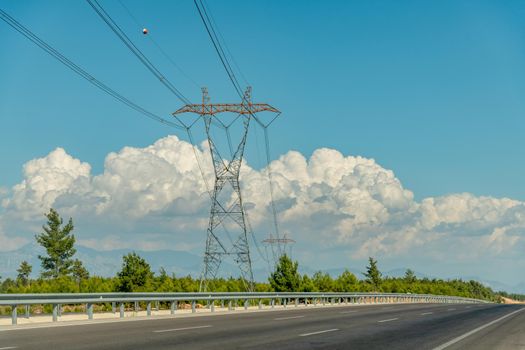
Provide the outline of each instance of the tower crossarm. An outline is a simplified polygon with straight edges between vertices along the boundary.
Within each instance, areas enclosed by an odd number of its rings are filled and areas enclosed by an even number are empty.
[[[201,115],[214,115],[220,113],[226,112],[230,112],[239,114],[244,115],[248,115],[263,112],[269,112],[280,113],[280,111],[268,104],[262,103],[243,103],[239,104],[189,104],[182,107],[178,110],[171,114],[176,115],[186,113],[193,113]]]

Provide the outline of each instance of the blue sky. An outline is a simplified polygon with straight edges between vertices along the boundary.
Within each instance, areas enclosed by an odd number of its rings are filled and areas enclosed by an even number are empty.
[[[209,0],[209,6],[234,57],[254,89],[255,98],[272,104],[283,110],[283,117],[272,131],[273,157],[293,148],[307,155],[319,147],[333,147],[344,153],[372,157],[395,173],[419,197],[465,191],[480,194],[525,199],[525,189],[522,182],[525,167],[520,157],[525,151],[523,94],[525,90],[524,3],[517,1],[337,1],[328,2],[236,1],[219,2]],[[75,75],[3,23],[0,30],[3,41],[0,57],[0,115],[3,123],[0,132],[3,168],[0,183],[9,186],[20,181],[21,164],[60,145],[101,172],[104,155],[125,145],[143,146],[173,131],[144,118],[116,102]],[[179,102],[141,66],[84,1],[1,1],[2,8],[94,75],[121,93],[157,113],[166,115],[180,106]],[[127,6],[190,77],[201,85],[207,85],[214,101],[235,101],[235,94],[221,68],[191,1],[127,1]],[[173,68],[143,35],[118,2],[102,1],[103,5],[162,70],[192,101],[199,98],[199,89]]]
[[[253,87],[254,101],[270,103],[284,113],[270,131],[282,226],[300,241],[294,251],[304,263],[329,268],[345,265],[362,266],[372,253],[390,267],[413,266],[428,274],[440,276],[486,276],[513,284],[525,265],[520,253],[525,249],[525,188],[523,184],[525,144],[525,106],[522,97],[525,93],[525,3],[516,1],[225,1],[207,0],[216,22],[243,73]],[[209,207],[197,194],[204,192],[197,176],[183,171],[194,166],[185,145],[169,134],[185,139],[182,133],[149,120],[93,87],[0,21],[0,148],[0,251],[16,249],[29,242],[42,224],[42,212],[52,205],[77,219],[81,246],[109,250],[119,241],[128,248],[153,250],[163,247],[200,253]],[[98,79],[145,108],[168,118],[181,104],[131,54],[84,1],[0,1],[0,7]],[[213,102],[237,102],[236,94],[220,64],[191,0],[167,1],[125,1],[129,9],[191,79],[177,71],[141,33],[142,25],[137,25],[118,2],[99,0],[120,26],[169,79],[194,102],[200,99],[200,86],[208,86]],[[267,190],[245,183],[247,196],[253,203],[254,226],[263,233]],[[255,151],[248,152],[248,164],[254,169],[245,176],[256,184],[261,174]],[[320,230],[325,243],[318,244]]]

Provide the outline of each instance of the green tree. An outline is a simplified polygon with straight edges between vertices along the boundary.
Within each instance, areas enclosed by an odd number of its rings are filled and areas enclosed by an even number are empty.
[[[366,280],[372,287],[375,292],[379,291],[380,289],[381,284],[382,280],[382,275],[377,266],[377,260],[371,257],[369,257],[369,263],[367,267],[366,266],[367,272],[362,274],[366,277]]]
[[[315,286],[311,278],[306,274],[304,274],[301,281],[300,288],[300,292],[314,292],[315,290]]]
[[[312,281],[313,279],[313,284],[314,284],[317,291],[322,292],[333,292],[334,290],[334,282],[332,278],[328,273],[324,273],[321,271],[317,271],[313,276]]]
[[[89,274],[88,270],[84,267],[82,262],[80,260],[76,259],[75,259],[73,263],[71,271],[72,275],[76,282],[78,286],[79,290],[80,293],[81,291],[81,287],[82,281],[86,280],[89,278]]]
[[[29,284],[29,277],[32,271],[32,267],[27,261],[23,261],[20,265],[20,266],[17,270],[18,274],[17,279],[21,284],[25,286]]]
[[[150,287],[153,280],[153,273],[149,264],[141,257],[137,253],[133,252],[123,256],[123,261],[122,270],[117,274],[118,280],[117,287],[118,291],[124,292],[145,291]]]
[[[407,269],[404,276],[404,280],[407,284],[411,284],[417,281],[417,278],[414,271],[410,269]]]
[[[358,281],[355,275],[346,269],[345,270],[336,280],[335,283],[335,291],[338,292],[346,292],[355,291]]]
[[[67,224],[63,226],[63,221],[57,211],[51,208],[49,213],[45,215],[47,219],[47,226],[43,225],[43,232],[35,236],[36,240],[41,246],[45,248],[47,255],[43,256],[39,255],[38,257],[41,261],[42,269],[43,267],[42,277],[47,278],[57,278],[61,276],[66,276],[70,275],[73,262],[72,256],[77,252],[74,247],[75,239],[74,235],[71,233],[74,227],[71,217]]]
[[[275,270],[268,279],[273,290],[277,292],[294,292],[299,290],[301,280],[301,276],[298,272],[298,261],[293,262],[285,253],[280,258]]]

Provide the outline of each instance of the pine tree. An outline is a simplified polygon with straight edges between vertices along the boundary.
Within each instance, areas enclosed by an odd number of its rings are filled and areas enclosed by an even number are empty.
[[[153,273],[149,264],[144,259],[134,252],[133,252],[123,256],[123,261],[122,270],[117,274],[118,280],[117,289],[122,292],[145,291],[150,287],[153,279]]]
[[[380,290],[381,283],[382,279],[382,275],[377,266],[377,260],[376,260],[371,257],[369,257],[369,265],[365,268],[367,268],[367,272],[363,274],[366,278],[366,281],[370,284],[371,284],[373,288],[376,292]]]
[[[23,286],[28,285],[29,279],[29,277],[32,271],[32,267],[27,261],[23,261],[20,265],[20,266],[17,270],[18,274],[17,279]]]
[[[71,271],[73,277],[77,283],[80,293],[81,291],[81,283],[83,280],[87,280],[89,278],[89,274],[88,270],[84,267],[82,262],[80,260],[76,259],[75,259],[72,266]]]
[[[404,276],[404,279],[407,284],[411,284],[415,282],[416,282],[417,278],[413,270],[409,269],[407,269]]]
[[[298,261],[294,262],[285,254],[280,257],[280,258],[275,270],[268,279],[273,290],[277,292],[295,292],[299,290],[300,285],[301,281],[301,277],[298,271]]]
[[[302,278],[300,288],[300,292],[314,292],[315,290],[315,286],[311,278],[306,274],[304,274]]]
[[[44,232],[35,236],[38,243],[46,250],[47,256],[37,256],[41,261],[42,269],[43,267],[42,277],[47,278],[56,278],[70,275],[73,262],[72,256],[77,252],[74,247],[75,239],[74,235],[71,233],[74,227],[71,217],[67,224],[63,226],[63,221],[57,211],[51,208],[49,213],[45,215],[47,219],[47,227],[45,224],[43,227]]]
[[[322,292],[332,292],[335,290],[334,285],[334,281],[332,277],[327,273],[323,273],[322,271],[318,271],[313,275],[312,279],[317,291]]]
[[[346,269],[345,269],[343,273],[337,278],[335,282],[335,287],[336,285],[335,291],[340,292],[348,292],[355,291],[358,281],[355,275],[351,272]]]

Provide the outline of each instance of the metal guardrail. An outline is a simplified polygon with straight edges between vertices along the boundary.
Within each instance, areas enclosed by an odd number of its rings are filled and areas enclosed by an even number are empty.
[[[0,294],[0,306],[11,306],[11,317],[13,325],[17,324],[17,307],[25,306],[26,318],[30,318],[30,305],[52,305],[52,322],[57,322],[62,305],[73,305],[86,304],[87,318],[93,320],[93,305],[98,304],[111,303],[113,312],[116,313],[116,304],[119,303],[120,317],[124,317],[125,303],[134,303],[135,311],[139,311],[139,303],[146,303],[147,316],[151,316],[151,302],[165,302],[170,304],[171,315],[175,313],[180,302],[190,302],[192,312],[196,313],[196,302],[205,301],[211,312],[215,312],[215,303],[220,303],[224,308],[224,302],[228,301],[228,310],[234,309],[239,300],[244,301],[244,308],[247,309],[251,301],[258,301],[258,309],[262,309],[264,301],[268,302],[271,308],[275,308],[276,304],[285,307],[292,301],[297,308],[301,302],[306,306],[311,305],[344,303],[349,304],[406,303],[488,303],[487,301],[469,298],[420,294],[386,293],[281,293],[273,292],[235,293],[227,293],[81,293],[47,294]]]

